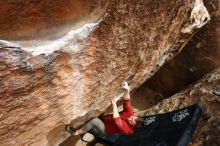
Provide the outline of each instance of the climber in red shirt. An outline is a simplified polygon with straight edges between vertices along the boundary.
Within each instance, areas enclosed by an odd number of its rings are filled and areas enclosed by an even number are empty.
[[[129,87],[127,82],[125,82],[122,86],[122,87],[125,91],[124,90],[123,101],[123,111],[119,113],[117,106],[117,99],[113,98],[111,101],[113,109],[113,114],[109,115],[105,115],[100,118],[94,118],[85,124],[81,129],[76,131],[75,133],[76,135],[80,134],[84,132],[89,132],[96,136],[97,137],[108,137],[106,138],[110,137],[106,135],[110,134],[111,135],[110,139],[116,139],[114,135],[113,138],[112,138],[112,134],[131,134],[135,131],[134,130],[137,125],[142,124],[143,120],[140,118],[134,115],[133,110],[130,99],[130,87]],[[66,129],[68,130],[66,131],[71,131],[71,124],[70,126],[68,125]]]
[[[125,90],[123,98],[123,111],[119,113],[118,110],[116,103],[118,101],[113,98],[111,102],[113,107],[113,114],[111,115],[107,115],[102,117],[105,127],[105,132],[110,134],[117,133],[132,134],[134,131],[135,126],[138,120],[138,117],[134,115],[133,110],[130,99],[130,89],[126,81],[123,86],[123,87]]]

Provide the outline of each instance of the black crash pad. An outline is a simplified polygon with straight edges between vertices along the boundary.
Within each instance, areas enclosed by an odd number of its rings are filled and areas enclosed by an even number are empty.
[[[98,139],[100,142],[105,143],[111,146],[187,146],[191,140],[194,132],[196,128],[203,111],[203,108],[201,104],[197,104],[181,109],[166,113],[148,116],[143,117],[144,121],[144,126],[135,130],[134,134],[128,135],[120,134],[116,141],[113,143],[105,139],[99,138]]]

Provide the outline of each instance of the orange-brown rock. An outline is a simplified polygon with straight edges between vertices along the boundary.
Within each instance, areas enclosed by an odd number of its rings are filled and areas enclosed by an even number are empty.
[[[86,0],[82,1],[78,0],[63,0],[65,1],[57,0],[49,0],[45,1],[37,0],[31,0],[27,1],[23,0],[9,0],[7,1],[0,1],[0,9],[1,14],[0,18],[1,22],[0,25],[0,29],[1,39],[11,40],[18,41],[23,41],[39,39],[45,39],[45,38],[49,39],[57,37],[66,33],[71,29],[80,25],[80,24],[92,22],[97,21],[105,12],[107,4],[107,0],[102,0],[98,1],[92,0]]]
[[[164,64],[153,77],[144,84],[144,86],[149,88],[154,91],[161,93],[164,97],[168,97],[181,90],[185,88],[189,84],[191,84],[196,81],[200,79],[200,78],[214,69],[220,67],[220,1],[213,0],[209,0],[204,2],[211,16],[210,22],[205,26],[195,35],[192,38],[189,42],[183,49],[181,53],[168,62]]]
[[[155,73],[166,61],[174,57],[183,47],[193,35],[198,30],[209,21],[209,15],[204,6],[202,0],[168,0],[153,1],[139,0],[119,1],[115,0],[109,1],[89,1],[47,0],[43,1],[35,0],[28,1],[22,0],[11,1],[0,1],[0,8],[1,17],[0,30],[2,41],[0,41],[0,138],[1,146],[7,146],[11,145],[16,146],[48,146],[57,145],[69,136],[64,130],[64,125],[92,110],[102,112],[110,105],[109,98],[114,96],[118,96],[120,92],[120,84],[125,80],[132,77],[131,84],[132,89],[136,88]]]

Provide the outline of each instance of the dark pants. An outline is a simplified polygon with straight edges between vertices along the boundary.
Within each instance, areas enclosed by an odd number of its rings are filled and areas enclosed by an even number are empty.
[[[120,134],[109,134],[105,133],[105,126],[103,122],[100,118],[94,118],[91,120],[82,127],[83,130],[92,134],[99,140],[102,142],[106,142],[109,143],[114,144],[119,137]]]
[[[102,142],[104,142],[105,144],[105,142],[113,144],[115,144],[118,139],[120,135],[121,134],[107,134],[99,131],[97,128],[93,127],[89,130],[89,133],[93,134],[96,138]]]

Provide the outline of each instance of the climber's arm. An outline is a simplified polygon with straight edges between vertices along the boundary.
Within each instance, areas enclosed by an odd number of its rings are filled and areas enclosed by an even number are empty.
[[[125,112],[129,112],[127,113],[133,114],[133,109],[130,99],[130,88],[127,82],[125,82],[124,84],[123,82],[122,88],[124,89],[123,102],[123,111]]]
[[[113,118],[117,118],[120,117],[117,106],[116,101],[117,100],[113,99],[111,101],[113,109]]]
[[[122,88],[126,91],[124,91],[123,99],[126,100],[130,100],[130,88],[127,82],[125,82],[122,84]]]
[[[123,106],[124,112],[128,112],[132,114],[133,114],[133,111],[132,106],[130,100],[130,87],[129,87],[127,82],[123,83],[122,87],[125,91],[123,97],[124,102],[123,100]],[[113,109],[113,118],[117,118],[120,117],[117,106],[116,101],[117,103],[117,99],[113,98],[111,101]]]
[[[129,90],[125,90],[123,97],[124,100],[130,100],[130,91]]]

